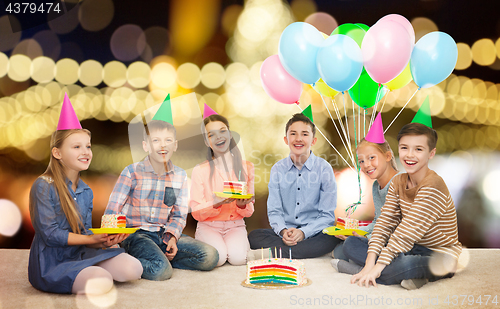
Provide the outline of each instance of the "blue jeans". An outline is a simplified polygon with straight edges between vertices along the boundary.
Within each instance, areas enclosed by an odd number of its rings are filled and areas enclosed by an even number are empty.
[[[344,241],[341,240],[339,244],[337,245],[336,246],[333,251],[334,257],[336,259],[348,261],[349,260],[345,255],[343,251],[343,247]]]
[[[164,228],[157,232],[151,232],[140,229],[123,241],[121,245],[127,253],[137,258],[141,263],[143,267],[143,271],[142,278],[159,281],[169,279],[172,275],[173,268],[192,270],[201,270],[205,271],[212,270],[217,264],[219,258],[217,250],[211,246],[196,240],[186,235],[182,234],[177,243],[178,252],[170,262],[165,255],[167,246],[163,241]]]
[[[429,262],[431,259],[431,254],[439,254],[423,246],[415,245],[412,249],[405,253],[401,253],[388,265],[384,269],[376,282],[387,285],[396,284],[400,284],[402,280],[413,279],[429,279],[429,281],[435,281],[440,279],[453,277],[454,273],[449,273],[443,276],[437,276],[432,273],[429,267]],[[368,239],[363,237],[348,237],[344,242],[343,249],[345,256],[359,265],[364,266],[367,257],[368,243]],[[447,259],[448,255],[443,254]]]
[[[275,233],[272,229],[257,229],[250,232],[248,236],[251,249],[272,248],[276,247],[278,248],[282,248],[282,256],[285,258],[289,258],[289,251],[291,248],[292,258],[297,259],[316,258],[331,252],[334,248],[341,240],[333,236],[328,235],[321,232],[311,237],[298,242],[297,245],[290,247],[284,244],[282,238]]]

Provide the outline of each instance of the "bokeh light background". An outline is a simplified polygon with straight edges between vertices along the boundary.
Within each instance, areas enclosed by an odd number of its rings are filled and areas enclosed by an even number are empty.
[[[67,92],[83,127],[91,129],[94,155],[91,167],[81,175],[94,191],[94,226],[98,226],[116,179],[123,168],[132,162],[127,133],[128,123],[143,111],[160,103],[168,93],[175,97],[195,92],[201,110],[205,103],[229,119],[231,129],[240,135],[246,159],[255,164],[257,202],[254,215],[246,220],[248,231],[268,226],[266,211],[267,187],[271,165],[288,155],[288,148],[282,141],[285,123],[292,114],[301,111],[297,106],[278,103],[267,96],[261,85],[259,71],[264,58],[277,53],[279,36],[286,26],[295,21],[305,21],[330,34],[339,24],[360,22],[371,26],[384,15],[398,13],[408,18],[414,27],[417,40],[428,32],[439,30],[448,33],[456,40],[459,54],[454,73],[439,85],[419,91],[385,135],[396,151],[395,137],[399,128],[411,120],[424,98],[429,94],[434,126],[439,136],[436,158],[430,164],[446,181],[457,207],[460,240],[468,247],[500,247],[500,191],[497,186],[500,175],[500,23],[497,1],[448,1],[444,0],[376,1],[250,0],[246,1],[212,0],[178,0],[149,3],[139,1],[85,0],[62,17],[33,28],[13,33],[7,15],[0,18],[0,248],[29,248],[33,235],[28,208],[28,195],[32,183],[45,169],[48,163],[50,134],[55,130],[64,93]],[[319,135],[313,151],[331,163],[336,173],[339,189],[337,215],[342,215],[345,206],[357,200],[357,177],[336,154],[325,139]],[[333,101],[326,97],[326,107],[319,95],[308,85],[304,85],[300,108],[312,104],[314,121],[335,147],[347,158],[346,152],[325,108],[329,108],[335,120],[332,104],[342,104],[341,94]],[[387,95],[383,113],[386,126],[410,98],[418,87],[413,83]],[[365,219],[374,216],[369,181],[362,176],[363,203],[355,213],[356,218]],[[195,223],[190,216],[185,232],[193,236]],[[192,167],[203,160],[196,154],[190,157]],[[181,128],[188,120],[180,116],[173,120]],[[346,95],[348,116],[353,114],[350,98]]]

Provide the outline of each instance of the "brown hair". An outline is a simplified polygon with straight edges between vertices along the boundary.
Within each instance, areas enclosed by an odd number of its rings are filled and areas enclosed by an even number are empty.
[[[402,137],[408,135],[423,135],[427,136],[427,142],[429,147],[429,151],[432,151],[436,146],[438,138],[437,132],[433,129],[425,125],[418,123],[409,123],[402,127],[397,136],[398,143]]]
[[[52,149],[56,148],[60,149],[67,138],[71,135],[77,133],[85,133],[91,136],[90,130],[82,129],[72,129],[70,130],[60,130],[56,131],[52,134],[50,144],[51,154],[49,163],[47,169],[40,177],[48,177],[52,179],[56,191],[59,197],[61,207],[68,221],[73,233],[81,234],[81,228],[83,225],[80,214],[75,205],[67,186],[67,178],[62,163],[52,155]],[[30,192],[29,207],[32,223],[35,215],[35,200],[33,196],[35,192],[34,187],[32,187]]]
[[[147,124],[147,128],[145,125],[143,135],[144,141],[148,142],[148,138],[149,134],[151,131],[162,130],[166,129],[174,133],[174,137],[176,140],[176,131],[175,127],[171,123],[160,120],[152,120]]]
[[[396,171],[398,170],[397,167],[396,160],[393,152],[387,140],[383,143],[379,144],[380,143],[375,143],[365,140],[364,137],[358,145],[358,149],[362,144],[367,144],[372,146],[379,150],[382,154],[386,155],[386,152],[390,152],[392,156],[391,159],[390,164],[392,168]]]
[[[297,113],[292,116],[292,117],[287,123],[285,129],[285,136],[287,133],[289,128],[293,123],[301,121],[311,126],[312,132],[314,138],[316,131],[316,129],[314,124],[308,117],[301,113]]]
[[[232,155],[233,166],[233,170],[237,176],[241,175],[244,180],[246,177],[245,171],[243,168],[242,157],[240,152],[232,136],[229,145],[229,150]],[[208,123],[213,122],[219,121],[225,124],[229,130],[228,120],[224,117],[218,114],[213,114],[203,120],[202,132],[206,132],[205,128]],[[215,166],[213,161],[214,153],[211,147],[206,147],[208,148],[206,157],[209,163],[210,167],[210,177],[212,180],[215,170]],[[205,139],[208,144],[208,134],[203,134]]]

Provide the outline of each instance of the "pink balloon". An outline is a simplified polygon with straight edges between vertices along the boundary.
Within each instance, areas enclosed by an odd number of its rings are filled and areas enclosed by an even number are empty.
[[[399,75],[404,69],[408,63],[413,48],[413,44],[409,35],[405,28],[392,20],[374,24],[367,32],[363,40],[361,48],[365,68],[370,77],[377,83],[386,83]]]
[[[266,59],[261,66],[260,75],[263,87],[266,93],[275,100],[282,103],[289,104],[297,103],[302,92],[302,86],[301,82],[292,77],[283,67],[279,59],[279,55],[273,55]]]
[[[403,16],[398,14],[390,14],[383,17],[376,22],[378,23],[386,21],[392,21],[397,23],[404,27],[410,36],[411,41],[414,46],[415,42],[415,34],[414,30],[410,21]]]

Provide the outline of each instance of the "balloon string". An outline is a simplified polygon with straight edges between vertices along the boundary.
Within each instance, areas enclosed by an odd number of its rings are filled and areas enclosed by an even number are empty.
[[[360,167],[357,152],[356,150],[355,152],[356,160],[356,168],[358,180],[359,192],[359,198],[358,203],[360,203],[361,199],[361,193],[360,174]],[[359,129],[358,132],[356,130],[356,118],[354,106],[354,100],[352,100],[353,116],[353,121],[354,121],[353,125],[354,131],[354,135],[355,149],[357,150],[357,133],[359,134]],[[358,124],[359,126],[359,122],[358,120]]]
[[[333,124],[334,124],[336,130],[339,135],[340,138],[345,148],[347,149],[347,147],[343,137],[342,137],[340,132],[330,112],[324,99],[322,95],[320,95],[327,111]],[[351,154],[348,153],[349,156],[354,166],[354,159]]]
[[[349,149],[348,151],[352,153],[352,149],[350,139],[350,135],[348,123],[348,116],[346,111],[345,96],[343,91],[342,94],[344,108],[344,112],[346,124],[346,128],[348,140],[349,142],[347,143],[349,147]]]
[[[336,152],[348,166],[352,170],[354,171],[354,169],[345,159],[339,152],[326,137],[318,127],[316,125],[316,128],[318,131],[325,139],[329,144]],[[296,106],[301,110],[301,112],[303,111],[301,107],[297,104]]]
[[[358,107],[358,132],[360,132],[361,132],[361,112],[360,114],[361,109],[362,108]],[[359,133],[358,136],[358,143],[360,142],[360,138],[361,134]]]
[[[410,98],[398,113],[392,121],[388,126],[384,132],[385,135],[386,132],[398,117],[404,109],[409,103],[414,96],[417,92],[419,89],[420,91],[420,87],[419,87]]]
[[[384,101],[380,110],[380,113],[382,113],[385,106],[385,104],[388,96],[387,94],[384,98]]]
[[[333,98],[332,100],[332,104],[336,113],[337,118],[342,129],[346,142],[347,144],[347,134],[344,125],[342,121],[342,115],[341,117],[340,112]],[[347,148],[346,149],[347,151]]]
[[[381,88],[382,85],[379,82],[379,85],[376,96],[375,100],[376,102],[370,119],[370,123],[369,127],[371,127],[373,123],[375,118],[378,105],[379,101],[378,98]]]
[[[364,131],[364,136],[366,136],[366,115],[367,111],[368,110],[364,109],[363,119]]]
[[[354,157],[352,156],[352,152],[350,152],[349,153],[348,148],[350,149],[350,143],[347,137],[346,129],[342,121],[342,116],[340,115],[340,111],[337,106],[333,98],[332,100],[332,104],[336,113],[337,117],[338,120],[343,132],[346,143],[349,147],[345,147],[346,151],[350,157],[354,167],[355,163],[354,162]]]

